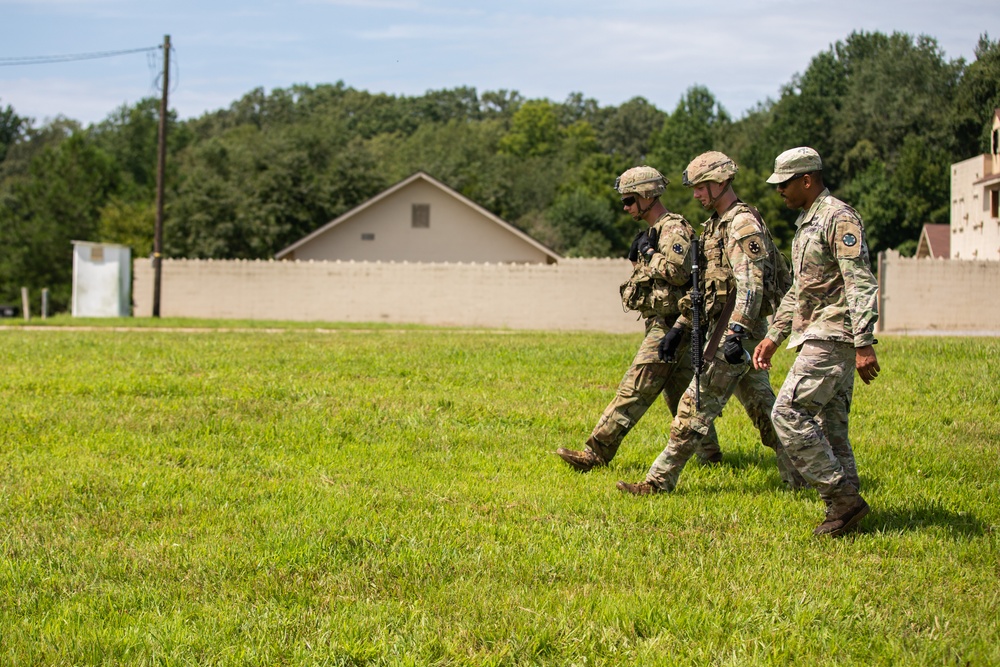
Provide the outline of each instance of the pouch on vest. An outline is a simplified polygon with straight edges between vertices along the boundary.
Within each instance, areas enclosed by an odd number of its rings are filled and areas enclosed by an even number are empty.
[[[648,266],[640,262],[634,269],[629,279],[620,285],[620,291],[623,307],[626,312],[630,310],[643,311],[649,309],[649,298],[653,285],[653,276]]]

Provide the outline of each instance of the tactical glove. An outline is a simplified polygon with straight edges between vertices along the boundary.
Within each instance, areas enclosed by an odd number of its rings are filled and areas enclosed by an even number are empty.
[[[684,334],[684,329],[679,327],[672,327],[660,342],[658,348],[658,356],[661,362],[673,362],[675,353],[683,338]]]
[[[646,237],[646,229],[637,233],[632,242],[628,255],[628,259],[633,262],[637,262],[639,258],[639,244],[641,239]]]
[[[651,242],[650,234],[646,233],[639,238],[638,245],[638,254],[645,263],[649,263],[650,260],[655,251],[655,248]]]
[[[745,362],[746,353],[742,345],[743,336],[736,333],[732,333],[726,337],[723,347],[724,358],[728,363],[733,365]]]

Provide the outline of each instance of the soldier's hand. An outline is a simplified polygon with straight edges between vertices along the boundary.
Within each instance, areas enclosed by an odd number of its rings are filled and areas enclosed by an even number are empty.
[[[671,328],[660,342],[658,348],[658,355],[661,362],[671,362],[675,361],[674,356],[678,347],[679,347],[684,335],[684,329],[676,326]]]
[[[856,368],[859,375],[865,384],[870,384],[879,374],[880,368],[874,348],[874,346],[870,345],[856,349]]]
[[[742,345],[742,335],[735,333],[731,333],[726,338],[723,347],[724,358],[730,364],[736,364],[743,363],[745,359],[746,353]]]
[[[632,242],[628,255],[628,259],[634,263],[638,262],[639,256],[639,247],[640,239],[645,237],[647,233],[647,229],[637,233]]]
[[[638,255],[644,262],[649,263],[650,260],[655,251],[655,249],[651,242],[649,233],[647,232],[640,237],[638,243]]]
[[[753,363],[755,368],[759,370],[761,369],[768,370],[771,368],[771,358],[777,349],[777,345],[768,338],[764,338],[756,347],[753,354]]]

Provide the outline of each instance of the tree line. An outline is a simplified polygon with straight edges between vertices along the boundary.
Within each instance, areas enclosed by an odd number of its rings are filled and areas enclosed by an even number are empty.
[[[707,88],[697,85],[684,92],[674,109],[664,112],[640,96],[617,106],[604,106],[578,92],[561,102],[527,98],[508,90],[482,92],[465,86],[412,96],[373,94],[338,83],[251,91],[228,108],[183,121],[169,114],[163,254],[168,257],[235,259],[265,258],[416,171],[422,169],[565,256],[623,256],[636,229],[611,186],[619,173],[636,164],[652,164],[671,180],[663,202],[696,224],[707,216],[680,181],[680,173],[695,154],[720,149],[738,162],[737,193],[760,209],[781,248],[789,248],[795,217],[765,181],[779,152],[798,145],[811,145],[823,155],[828,186],[863,215],[874,251],[894,248],[912,255],[923,224],[949,222],[950,164],[988,151],[992,114],[1000,105],[1000,42],[981,35],[972,61],[948,60],[932,37],[855,32],[821,52],[773,98],[761,102],[738,119],[732,118]],[[62,116],[39,127],[10,107],[0,107],[0,303],[17,303],[20,287],[48,288],[55,310],[69,307],[72,239],[130,245],[134,257],[150,256],[154,229],[158,100],[150,98],[117,109],[103,121],[86,127]]]

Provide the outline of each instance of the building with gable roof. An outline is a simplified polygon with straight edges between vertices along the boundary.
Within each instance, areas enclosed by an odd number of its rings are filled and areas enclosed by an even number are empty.
[[[950,259],[950,246],[951,228],[949,224],[937,224],[925,223],[922,229],[915,256],[919,258]]]
[[[340,260],[345,261],[506,263],[555,264],[562,257],[520,230],[424,172],[418,172],[335,219],[275,254],[275,260]]]

